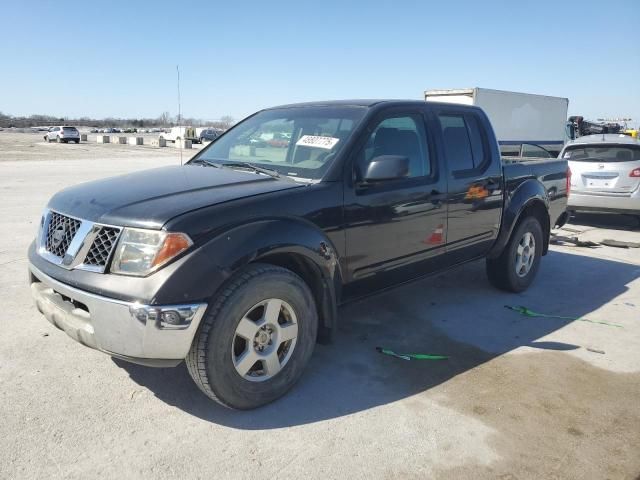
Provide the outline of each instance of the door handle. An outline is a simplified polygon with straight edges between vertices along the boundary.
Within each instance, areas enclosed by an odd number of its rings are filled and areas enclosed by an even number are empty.
[[[497,182],[492,181],[494,180],[487,180],[483,185],[485,189],[492,191],[500,188],[500,184]]]
[[[432,189],[429,196],[431,202],[434,206],[439,207],[442,205],[441,193],[438,190],[434,189]]]

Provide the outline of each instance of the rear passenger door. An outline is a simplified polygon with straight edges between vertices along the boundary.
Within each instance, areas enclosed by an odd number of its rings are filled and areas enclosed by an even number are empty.
[[[447,252],[451,254],[450,263],[458,263],[487,253],[497,237],[499,231],[502,211],[503,189],[502,169],[498,148],[485,115],[480,111],[473,109],[439,107],[434,111],[439,127],[440,145],[447,168],[448,187],[447,204],[448,215]]]

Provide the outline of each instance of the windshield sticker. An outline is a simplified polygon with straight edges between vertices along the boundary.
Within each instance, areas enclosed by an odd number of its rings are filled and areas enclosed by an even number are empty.
[[[338,143],[339,139],[333,137],[321,136],[303,135],[296,143],[296,145],[301,146],[320,148],[330,150]]]

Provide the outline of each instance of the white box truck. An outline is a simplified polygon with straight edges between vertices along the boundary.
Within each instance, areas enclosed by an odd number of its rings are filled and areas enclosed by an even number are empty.
[[[190,126],[178,126],[172,127],[169,132],[160,133],[159,138],[168,141],[174,142],[178,141],[189,140],[193,143],[201,143],[200,139],[196,133],[196,129]]]
[[[566,132],[568,105],[568,98],[477,88],[468,88],[466,89],[454,89],[426,90],[424,93],[426,101],[453,103],[478,106],[486,112],[494,128],[503,156],[542,157],[556,157],[567,139]]]

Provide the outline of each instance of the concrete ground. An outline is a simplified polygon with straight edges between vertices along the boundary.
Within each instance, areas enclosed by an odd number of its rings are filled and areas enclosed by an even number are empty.
[[[488,285],[481,261],[342,308],[336,341],[330,346],[318,346],[305,377],[285,398],[252,412],[231,412],[212,403],[193,385],[183,365],[173,369],[152,369],[127,364],[77,344],[45,321],[32,304],[26,278],[26,253],[42,209],[50,195],[67,185],[133,170],[177,163],[177,150],[93,144],[69,145],[44,144],[35,135],[0,132],[0,289],[4,313],[0,318],[0,478],[356,478],[503,478],[554,478],[637,479],[640,469],[640,249],[552,246],[531,289],[519,295],[502,293]],[[579,216],[569,228],[589,230],[590,238],[622,238],[640,242],[640,227],[630,217]],[[408,362],[376,353],[377,345],[403,352],[448,354],[449,360]],[[614,323],[618,326],[553,318],[528,318],[503,307],[507,305],[524,305],[537,312]]]

